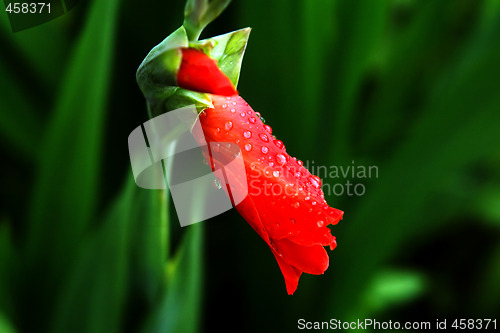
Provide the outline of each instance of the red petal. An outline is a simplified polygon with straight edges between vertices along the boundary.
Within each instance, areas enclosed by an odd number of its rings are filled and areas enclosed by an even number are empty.
[[[194,49],[184,48],[186,49],[182,49],[182,61],[177,76],[177,81],[179,86],[186,89],[202,92],[228,96],[238,94],[232,82],[219,68],[216,61],[201,51]]]
[[[323,274],[329,266],[329,258],[327,253],[323,246],[319,245],[309,246],[301,246],[287,239],[282,239],[274,242],[274,247],[277,253],[282,255],[283,260],[290,265],[291,265],[303,272],[316,275]]]
[[[273,250],[273,253],[277,261],[281,271],[284,277],[287,291],[288,295],[292,295],[296,291],[300,277],[302,272],[294,267],[286,263],[280,256],[277,252]]]

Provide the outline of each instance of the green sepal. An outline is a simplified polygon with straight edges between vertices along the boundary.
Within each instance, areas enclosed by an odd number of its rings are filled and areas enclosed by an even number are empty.
[[[172,110],[180,108],[191,105],[195,105],[198,113],[209,107],[213,107],[212,102],[207,93],[196,92],[177,87],[177,90],[165,101],[164,108],[167,110]]]
[[[188,47],[188,39],[185,29],[181,26],[150,51],[139,67],[136,74],[136,79],[140,88],[148,103],[150,111],[154,114],[159,114],[169,110],[161,110],[164,104],[164,101],[171,97],[177,89],[177,82],[176,78],[182,59],[182,55],[181,48]]]
[[[218,62],[218,66],[222,71],[232,82],[236,87],[238,83],[241,69],[242,61],[251,29],[248,27],[243,29],[238,30],[211,38],[189,43],[189,47],[199,49]]]

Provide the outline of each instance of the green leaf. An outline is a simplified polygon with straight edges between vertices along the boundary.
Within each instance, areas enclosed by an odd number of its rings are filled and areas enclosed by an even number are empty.
[[[103,126],[107,108],[107,94],[109,87],[118,0],[104,1],[95,1],[91,7],[85,28],[72,55],[56,107],[40,148],[37,177],[30,214],[30,224],[29,241],[30,253],[35,257],[42,255],[58,265],[64,265],[65,260],[69,259],[67,249],[75,247],[75,240],[81,236],[94,214],[99,191],[99,168],[103,131]],[[67,258],[61,261],[61,256]]]
[[[142,332],[147,333],[161,333],[165,332],[174,333],[193,333],[199,331],[200,323],[201,299],[201,287],[203,267],[202,254],[203,227],[200,223],[188,227],[186,234],[175,257],[167,266],[167,287],[161,301],[156,310],[148,320]]]
[[[8,144],[8,148],[17,154],[25,158],[30,159],[35,158],[38,153],[37,144],[42,134],[43,123],[41,117],[35,112],[36,106],[26,95],[18,81],[8,72],[4,63],[0,62],[0,76],[3,80],[0,80],[0,99],[1,103],[0,110],[0,135]]]
[[[378,313],[387,309],[393,306],[399,305],[412,300],[421,294],[425,289],[425,280],[420,273],[396,270],[386,270],[376,274],[366,292],[363,304],[365,304],[365,313],[370,314],[374,312]]]
[[[62,285],[62,290],[55,309],[51,332],[95,332],[110,333],[123,331],[123,323],[125,303],[125,295],[127,284],[128,260],[131,229],[131,223],[140,221],[138,214],[134,214],[136,204],[134,197],[137,187],[133,181],[129,181],[127,186],[117,200],[99,228],[80,244],[79,250],[74,259],[76,263],[72,271]]]
[[[14,327],[10,322],[6,316],[1,312],[0,313],[0,332],[5,333],[16,333],[17,331]]]
[[[107,109],[107,98],[109,89],[118,5],[118,0],[94,1],[89,8],[86,23],[72,52],[57,102],[44,136],[41,140],[38,157],[36,175],[30,208],[26,213],[29,219],[26,225],[26,241],[23,273],[20,277],[23,288],[20,292],[24,295],[38,295],[30,301],[29,307],[31,315],[29,325],[33,327],[45,327],[47,319],[51,317],[57,291],[71,268],[83,237],[95,215],[101,186],[99,176],[102,149],[103,127]],[[37,275],[37,284],[32,283],[31,278]]]

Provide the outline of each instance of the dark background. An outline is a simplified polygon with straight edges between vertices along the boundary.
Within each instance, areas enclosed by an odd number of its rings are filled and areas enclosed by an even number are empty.
[[[145,101],[135,82],[135,71],[149,50],[183,23],[183,1],[83,1],[68,13],[50,22],[13,34],[5,12],[0,13],[0,148],[2,153],[0,181],[0,332],[93,332],[296,331],[299,317],[311,321],[371,319],[399,321],[430,321],[460,318],[496,318],[500,307],[500,4],[495,0],[420,1],[402,0],[235,1],[201,35],[205,38],[249,26],[253,27],[243,64],[238,90],[256,111],[260,111],[292,155],[316,165],[334,166],[378,166],[378,177],[369,179],[323,178],[325,184],[363,183],[367,192],[361,196],[325,194],[330,205],[345,211],[344,220],[332,229],[339,245],[330,255],[330,267],[323,276],[302,275],[296,294],[287,297],[282,275],[266,244],[234,210],[200,224],[181,228],[164,193],[139,189],[133,184],[127,146],[128,133],[148,119]]]

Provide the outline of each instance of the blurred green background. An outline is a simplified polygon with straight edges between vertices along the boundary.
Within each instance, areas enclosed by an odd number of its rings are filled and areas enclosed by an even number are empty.
[[[496,318],[500,310],[500,0],[342,0],[288,1],[242,0],[234,2],[200,37],[209,37],[248,26],[253,27],[242,70],[238,90],[254,109],[262,113],[290,154],[319,165],[377,165],[379,178],[352,180],[366,185],[364,196],[326,196],[329,204],[346,212],[343,221],[332,229],[340,244],[330,255],[330,267],[324,276],[302,275],[296,295],[287,297],[283,278],[269,248],[234,210],[203,223],[181,228],[165,192],[142,190],[133,183],[127,147],[127,134],[147,119],[146,104],[135,82],[135,71],[148,51],[182,23],[184,1],[92,1],[82,2],[65,15],[43,25],[12,34],[5,11],[0,12],[0,135],[1,139],[0,278],[0,332],[202,332],[230,330],[240,332],[297,331],[297,320],[320,321],[371,318],[404,322],[462,318]],[[347,179],[323,179],[330,185]]]

